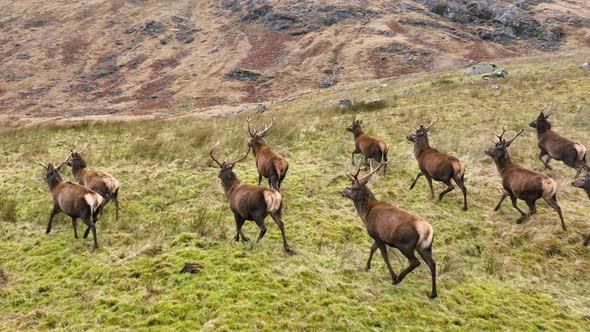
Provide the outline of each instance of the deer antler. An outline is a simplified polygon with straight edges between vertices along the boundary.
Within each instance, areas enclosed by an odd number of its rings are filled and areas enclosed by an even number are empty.
[[[255,133],[259,136],[261,136],[265,134],[267,130],[268,131],[273,125],[274,121],[274,117],[271,116],[271,121],[270,125],[265,125],[265,129],[260,132]]]
[[[250,125],[250,120],[251,120],[249,116],[247,119],[247,128],[245,128],[251,136],[255,136],[254,135],[251,130]]]
[[[84,148],[80,151],[77,153],[80,154],[86,150],[89,146],[89,144],[85,144]]]
[[[380,162],[379,166],[375,169],[371,171],[368,175],[364,177],[360,180],[356,180],[360,182],[365,180],[369,178],[378,171],[381,167],[389,162],[389,161],[385,162]]]
[[[506,131],[506,127],[505,124],[502,128],[502,133],[499,135],[495,134],[499,140],[499,142],[501,142]]]
[[[251,148],[249,144],[248,147],[248,149],[245,155],[242,157],[233,161],[227,163],[230,164],[235,164],[243,160],[247,157],[249,153]]]
[[[41,166],[47,170],[49,168],[47,166],[40,162],[36,160],[35,161],[36,163]]]
[[[431,123],[426,127],[424,128],[426,129],[431,129],[429,128],[436,124],[439,120],[438,116],[434,122],[432,120]]]
[[[547,107],[544,109],[542,113],[544,113],[544,117],[547,118],[552,114],[553,105],[549,105],[551,106],[548,106],[548,111],[547,109],[546,111]]]
[[[219,140],[210,151],[210,155],[213,160],[221,167],[222,167],[222,163],[221,163],[213,156],[213,152],[215,149],[220,143]]]
[[[72,153],[75,151],[75,148],[78,142],[78,140],[76,140],[74,144],[70,146],[69,150],[71,154]]]
[[[347,168],[346,172],[345,170],[345,174],[350,180],[354,181],[358,181],[358,175],[360,172],[360,167],[356,167],[356,173],[354,174],[351,173],[353,172],[349,172],[351,166],[350,164]]]
[[[510,140],[506,142],[509,144],[511,144],[518,136],[524,132],[524,129],[522,129]]]

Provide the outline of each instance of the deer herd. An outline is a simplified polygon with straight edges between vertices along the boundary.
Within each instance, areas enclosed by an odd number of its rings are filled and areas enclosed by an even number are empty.
[[[354,135],[354,147],[351,164],[345,174],[352,183],[341,191],[342,196],[351,200],[369,235],[373,240],[366,267],[369,271],[374,252],[379,249],[395,284],[399,283],[421,263],[415,255],[416,251],[430,268],[432,284],[430,298],[437,297],[436,280],[436,265],[432,255],[434,231],[430,224],[418,216],[384,201],[378,200],[367,185],[375,173],[382,169],[384,177],[387,172],[389,145],[384,141],[366,134],[361,127],[362,121],[355,118],[346,130]],[[263,139],[274,123],[274,119],[260,131],[251,128],[249,118],[247,122],[248,149],[244,155],[234,160],[220,162],[213,156],[219,142],[210,150],[210,157],[219,167],[218,176],[236,223],[235,241],[249,241],[241,229],[247,219],[254,221],[260,230],[256,243],[262,239],[266,232],[265,218],[270,215],[280,228],[284,250],[288,253],[293,252],[287,242],[282,216],[283,202],[281,185],[287,174],[289,167],[287,160],[273,151]],[[45,179],[53,199],[53,207],[45,233],[50,233],[53,218],[60,211],[71,217],[75,238],[77,238],[77,218],[81,219],[87,225],[84,238],[93,232],[94,248],[98,247],[96,228],[98,217],[107,203],[112,201],[116,209],[116,220],[120,219],[118,198],[119,182],[111,175],[87,166],[82,154],[88,146],[77,152],[74,144],[65,160],[56,166],[38,163],[46,169]],[[525,129],[520,130],[515,136],[507,140],[505,128],[485,153],[493,159],[502,180],[503,194],[494,210],[498,210],[505,198],[509,197],[513,207],[521,214],[516,222],[520,224],[536,212],[536,201],[541,198],[558,214],[562,229],[566,230],[561,208],[557,201],[558,186],[556,181],[545,174],[528,169],[513,162],[507,150]],[[438,119],[425,126],[421,125],[406,139],[414,144],[414,152],[419,170],[409,189],[413,189],[419,178],[424,176],[428,182],[431,200],[434,196],[432,180],[443,182],[448,187],[438,195],[439,200],[454,189],[453,181],[463,193],[463,210],[468,210],[464,163],[454,157],[432,148],[428,138],[429,131],[437,123]],[[537,132],[540,159],[545,169],[551,169],[549,163],[551,159],[559,160],[576,170],[576,179],[583,170],[589,174],[572,182],[572,186],[584,189],[590,199],[590,168],[586,162],[586,148],[581,144],[570,141],[551,130],[550,110],[541,112],[535,121],[529,123]],[[248,156],[251,149],[254,153],[256,166],[259,176],[258,185],[243,184],[233,171],[234,166]],[[396,248],[409,260],[409,266],[398,275],[391,266],[388,257],[387,246]],[[63,181],[60,172],[63,165],[69,165],[78,184]],[[371,168],[369,174],[359,179],[361,165],[355,165],[355,154],[363,155],[365,170]],[[527,204],[529,210],[526,214],[516,205],[519,198]],[[269,188],[260,185],[263,177],[268,179]],[[584,246],[590,242],[590,234],[584,239]],[[373,169],[370,159],[379,164]]]

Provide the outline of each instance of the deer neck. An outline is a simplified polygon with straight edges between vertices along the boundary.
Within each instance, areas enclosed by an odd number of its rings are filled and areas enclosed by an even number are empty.
[[[546,123],[540,126],[537,126],[536,130],[538,138],[540,138],[544,136],[547,132],[551,131],[551,125],[550,123]]]
[[[362,135],[364,135],[364,133],[362,129],[358,129],[353,132],[353,134],[355,139],[359,138]]]
[[[74,177],[78,179],[80,176],[82,172],[87,166],[85,162],[83,162],[79,164],[72,165],[72,173]]]
[[[63,180],[55,178],[54,178],[50,180],[52,181],[48,181],[48,185],[50,192],[53,192],[62,181],[63,183]]]
[[[222,184],[226,197],[229,198],[231,197],[234,191],[234,190],[241,182],[233,172],[230,172],[229,174],[225,176],[222,180]]]
[[[369,191],[365,193],[360,197],[356,199],[355,198],[354,204],[358,214],[365,224],[367,223],[367,216],[370,209],[370,207],[376,200],[373,194]]]
[[[255,156],[263,149],[267,147],[267,146],[264,142],[254,141],[252,144],[252,149]]]
[[[415,144],[414,145],[414,151],[416,158],[423,152],[431,148],[429,144],[429,141],[427,136],[422,137],[417,139]]]
[[[513,163],[509,155],[506,155],[505,157],[498,159],[496,159],[494,160],[498,171],[501,175],[504,174],[504,173],[509,166],[513,165]]]

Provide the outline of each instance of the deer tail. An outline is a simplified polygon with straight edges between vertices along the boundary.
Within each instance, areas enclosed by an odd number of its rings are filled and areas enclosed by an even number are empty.
[[[93,214],[94,216],[95,211],[100,208],[104,200],[102,196],[97,193],[93,192],[84,195],[84,199],[89,206],[90,207],[91,217],[91,219]]]
[[[388,160],[386,160],[389,148],[389,146],[388,144],[384,142],[380,142],[380,147],[382,154],[381,162],[385,162]]]
[[[580,164],[584,170],[589,171],[590,173],[590,167],[587,165],[586,160],[586,153],[587,151],[585,146],[581,144],[575,142],[574,147],[577,153],[577,158],[578,164]]]

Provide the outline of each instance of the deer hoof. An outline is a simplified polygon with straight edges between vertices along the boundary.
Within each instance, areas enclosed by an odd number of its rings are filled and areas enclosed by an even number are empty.
[[[437,297],[437,293],[431,293],[429,296],[430,299],[433,299]]]
[[[250,242],[250,239],[247,237],[242,237],[242,242]]]
[[[367,273],[370,269],[371,268],[370,265],[367,265],[365,268],[365,270]]]
[[[465,205],[465,207],[463,207],[463,211],[468,211],[468,209]]]
[[[395,285],[400,283],[402,281],[398,278],[396,278],[393,280],[393,284]]]

